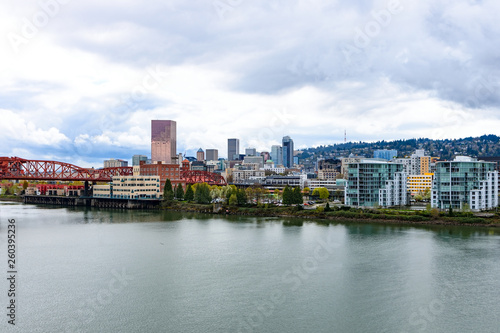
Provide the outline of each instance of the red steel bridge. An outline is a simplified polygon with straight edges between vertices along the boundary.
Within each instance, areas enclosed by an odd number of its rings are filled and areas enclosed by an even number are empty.
[[[83,168],[67,163],[54,161],[34,160],[30,160],[17,157],[0,157],[0,180],[16,180],[49,181],[67,181],[110,182],[113,176],[129,176],[133,174],[132,167],[122,167],[95,169],[91,168]],[[189,170],[181,172],[181,179],[189,184],[206,182],[210,185],[217,185],[221,186],[226,185],[224,178],[217,174],[204,171],[196,171]]]
[[[67,163],[54,161],[30,160],[17,157],[0,157],[0,180],[6,179],[11,180],[24,180],[57,181],[80,181],[103,182],[110,182],[113,176],[123,176],[132,175],[132,167],[102,168],[104,169],[83,168]]]

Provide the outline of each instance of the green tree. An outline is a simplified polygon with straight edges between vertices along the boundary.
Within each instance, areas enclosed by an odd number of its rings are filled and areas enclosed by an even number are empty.
[[[423,199],[426,200],[430,200],[431,198],[431,190],[428,188],[426,188],[423,195]]]
[[[28,181],[24,180],[23,185],[23,190],[26,190],[27,189],[29,185]]]
[[[180,201],[182,201],[184,198],[184,192],[182,184],[179,183],[177,186],[176,191],[176,199]]]
[[[194,192],[192,187],[191,184],[188,184],[186,190],[184,197],[185,200],[189,202],[193,201],[194,199]]]
[[[18,185],[17,184],[13,184],[9,189],[10,194],[16,195],[17,194],[18,194],[20,190]]]
[[[229,200],[229,205],[232,206],[236,206],[238,203],[237,195],[233,193],[230,197]]]
[[[311,191],[309,187],[305,187],[303,191],[304,191],[304,195],[307,197],[311,196],[310,195],[310,194]]]
[[[168,202],[173,200],[174,196],[174,194],[172,186],[170,179],[167,178],[165,182],[163,194],[163,200]]]
[[[212,186],[210,191],[210,195],[213,200],[217,200],[224,199],[225,197],[223,188],[218,186]]]
[[[283,198],[282,201],[284,205],[291,205],[293,202],[293,195],[292,191],[288,185],[286,185],[283,191],[283,195],[282,193]]]
[[[319,196],[320,199],[325,200],[329,198],[329,192],[326,188],[322,187],[320,187],[313,190],[313,196]]]
[[[293,203],[296,204],[303,204],[303,198],[302,193],[300,187],[295,187],[293,191]]]
[[[201,204],[207,204],[211,202],[210,189],[207,183],[201,183],[196,185],[196,190],[194,195],[194,199],[196,203]]]
[[[258,204],[260,204],[262,197],[265,196],[268,191],[264,189],[261,185],[253,185],[249,187],[246,190],[247,199],[251,201],[251,202],[255,201]]]
[[[327,202],[325,207],[324,210],[326,212],[332,211],[331,210],[329,203]]]
[[[231,196],[234,192],[235,195],[236,187],[235,185],[227,185],[221,188],[222,192],[222,198],[225,199],[227,204],[229,204],[229,200]]]
[[[247,198],[250,202],[251,203],[253,203],[256,198],[255,188],[253,186],[249,186],[245,191]]]
[[[275,189],[273,193],[275,199],[279,200],[282,196],[282,194],[279,189]]]
[[[247,202],[247,196],[245,190],[241,189],[238,189],[236,193],[237,199],[237,200],[238,205],[245,205]]]

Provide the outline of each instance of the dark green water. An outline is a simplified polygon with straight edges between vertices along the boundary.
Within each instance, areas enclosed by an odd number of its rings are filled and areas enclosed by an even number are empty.
[[[299,223],[269,218],[229,218],[171,213],[50,208],[0,202],[0,271],[7,276],[7,219],[15,219],[17,228],[18,262],[16,327],[7,324],[8,286],[6,279],[0,285],[0,332],[309,332],[500,332],[500,233],[484,229],[433,227],[423,228],[348,223],[325,226],[311,222]]]

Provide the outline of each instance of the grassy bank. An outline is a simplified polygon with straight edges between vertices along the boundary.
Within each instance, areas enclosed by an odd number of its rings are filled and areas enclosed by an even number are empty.
[[[4,196],[6,195],[0,195],[0,201],[8,201],[21,202],[25,201],[22,199],[24,198],[20,196],[10,195]]]
[[[323,207],[315,210],[304,210],[294,206],[255,205],[242,207],[230,206],[224,205],[218,213],[213,213],[213,205],[201,205],[193,203],[181,202],[175,201],[167,205],[163,205],[162,209],[187,212],[194,212],[224,215],[236,215],[262,217],[283,217],[324,220],[324,222],[339,220],[350,220],[358,222],[383,223],[413,224],[430,225],[461,225],[491,227],[500,227],[500,213],[492,213],[488,218],[475,216],[474,213],[456,212],[451,215],[447,212],[425,211],[398,210],[394,209],[361,209],[346,207],[334,207],[329,211],[325,211]]]

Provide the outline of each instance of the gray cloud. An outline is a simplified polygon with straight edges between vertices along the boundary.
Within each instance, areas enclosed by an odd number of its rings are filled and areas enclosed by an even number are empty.
[[[500,11],[500,3],[491,0],[431,1],[403,1],[391,14],[391,1],[355,1],[345,2],[312,0],[232,1],[147,1],[101,1],[69,2],[25,45],[20,46],[20,56],[6,53],[2,68],[9,74],[0,80],[0,108],[14,112],[27,122],[32,121],[42,130],[47,131],[54,125],[69,141],[64,147],[40,148],[9,137],[9,145],[64,157],[90,159],[97,156],[122,158],[147,149],[149,117],[177,117],[184,127],[180,129],[179,150],[194,149],[207,143],[195,131],[211,133],[209,143],[225,151],[225,137],[241,133],[242,141],[255,142],[251,135],[260,129],[254,117],[265,117],[267,107],[292,107],[298,118],[290,123],[288,134],[296,135],[302,145],[325,144],[341,141],[343,129],[349,126],[352,140],[372,140],[432,135],[434,123],[398,114],[420,112],[445,124],[444,135],[454,135],[458,130],[468,135],[483,134],[498,122],[500,78],[498,45],[500,25],[495,15]],[[165,80],[138,100],[127,100],[151,67],[165,70]],[[29,19],[33,12],[40,9],[34,0],[22,6],[0,5],[0,9],[16,18],[6,23],[6,31],[20,32],[22,13]],[[461,117],[449,117],[460,111],[479,122],[492,124],[489,128],[473,128]],[[74,141],[88,134],[89,142],[76,149]],[[274,133],[265,144],[281,140],[282,133]],[[225,3],[223,16],[215,5]],[[133,137],[140,134],[146,138],[135,143]],[[231,122],[230,114],[243,121]],[[1,156],[10,150],[1,146]],[[329,133],[318,134],[318,128]]]

